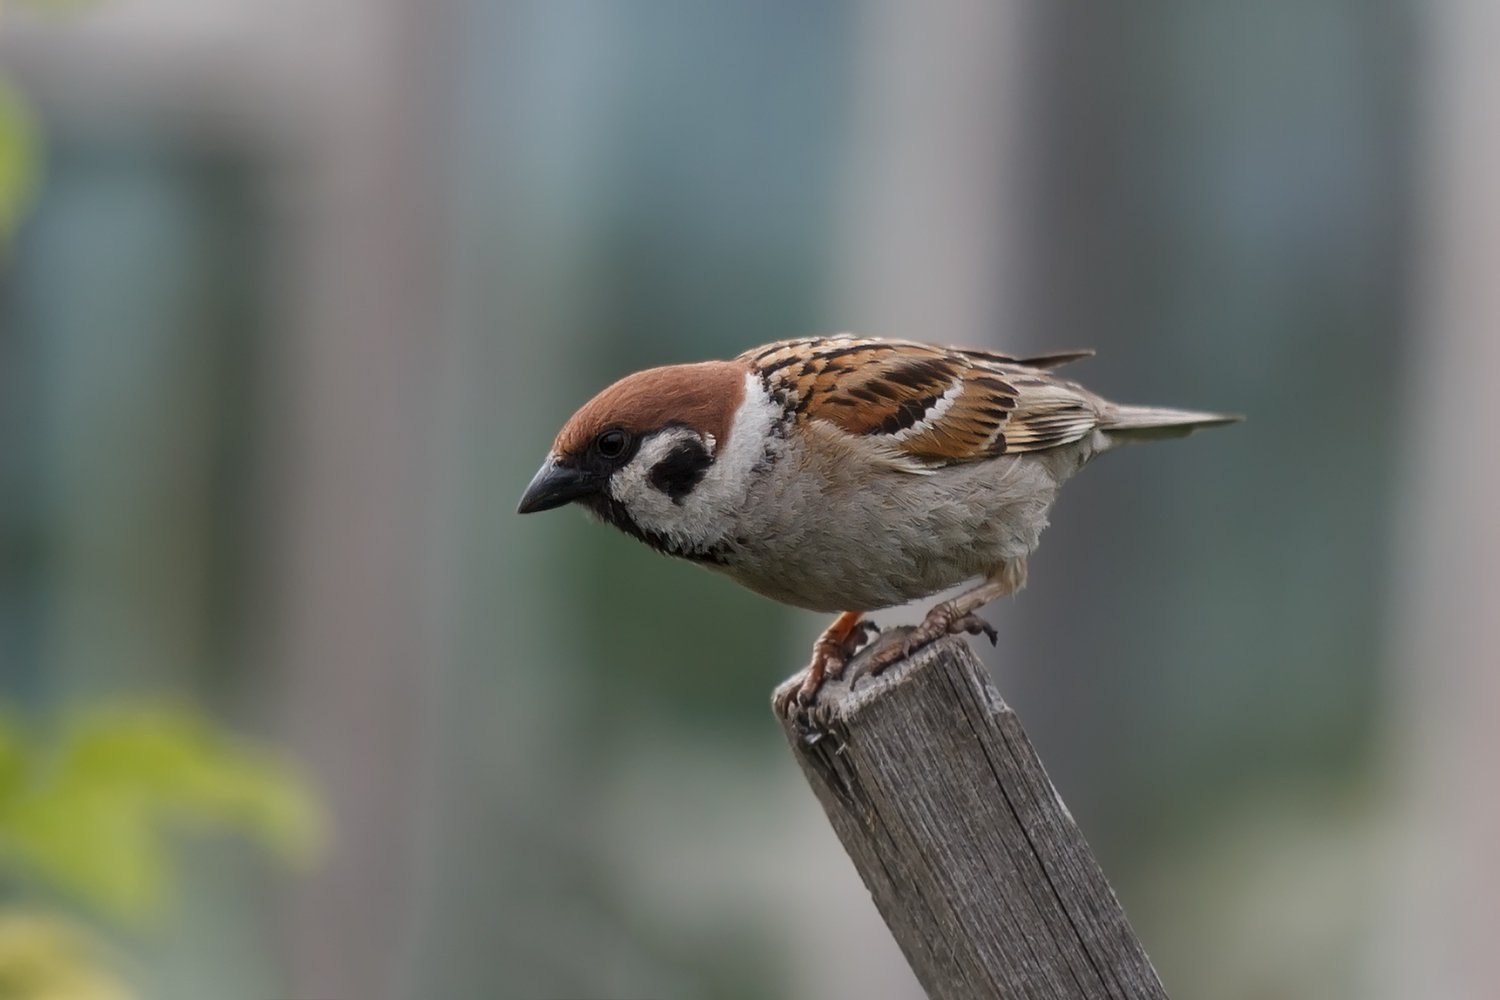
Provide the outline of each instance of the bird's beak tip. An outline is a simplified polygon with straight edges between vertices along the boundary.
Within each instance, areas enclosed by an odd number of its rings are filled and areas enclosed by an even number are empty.
[[[524,514],[548,510],[558,507],[597,491],[597,483],[594,477],[583,471],[560,464],[550,458],[542,466],[525,490],[517,506],[517,514]]]

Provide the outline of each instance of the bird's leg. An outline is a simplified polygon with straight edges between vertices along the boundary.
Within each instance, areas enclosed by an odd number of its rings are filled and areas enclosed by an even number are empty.
[[[881,630],[873,621],[863,619],[861,612],[845,612],[827,629],[815,645],[815,656],[822,648],[826,648],[825,663],[825,677],[829,680],[837,680],[843,675],[847,665],[866,642]]]
[[[859,672],[877,675],[885,669],[945,635],[963,633],[988,635],[993,645],[997,640],[997,634],[991,625],[975,613],[977,609],[997,599],[1013,594],[1024,586],[1026,575],[1026,561],[1022,559],[1006,563],[983,583],[933,607],[926,615],[923,622],[901,639],[871,653],[866,663],[861,664]]]
[[[825,679],[836,679],[841,676],[848,661],[871,633],[879,631],[873,622],[863,621],[863,612],[844,612],[826,629],[814,644],[812,659],[803,674],[801,684],[779,690],[773,706],[779,715],[787,715],[794,701],[804,706],[812,703]]]

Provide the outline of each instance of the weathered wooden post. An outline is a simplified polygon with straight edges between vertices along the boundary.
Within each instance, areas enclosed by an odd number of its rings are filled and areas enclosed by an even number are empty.
[[[796,759],[923,987],[933,1000],[993,997],[1056,1000],[1166,998],[1166,993],[1108,883],[1011,709],[1001,699],[966,641],[951,637],[923,650],[875,678],[864,677],[852,689],[843,680],[824,687],[809,726],[783,723]]]

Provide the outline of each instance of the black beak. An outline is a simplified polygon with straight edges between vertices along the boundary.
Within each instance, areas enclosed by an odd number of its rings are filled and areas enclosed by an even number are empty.
[[[597,492],[601,482],[597,475],[559,464],[548,458],[526,488],[516,511],[522,514],[552,509]]]

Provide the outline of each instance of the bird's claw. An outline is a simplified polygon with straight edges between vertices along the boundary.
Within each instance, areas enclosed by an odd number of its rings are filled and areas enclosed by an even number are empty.
[[[955,634],[966,633],[974,635],[983,635],[987,637],[993,646],[998,645],[998,632],[991,624],[981,617],[974,613],[970,613],[952,622],[948,629],[948,634]]]
[[[819,691],[826,680],[837,680],[843,675],[848,664],[859,650],[881,630],[873,621],[859,621],[837,644],[822,639],[815,645],[812,662],[800,675],[800,683],[789,683],[777,691],[773,699],[773,709],[779,717],[791,719],[797,710],[805,710],[815,703]]]
[[[799,710],[811,705],[816,693],[804,693],[806,687],[805,672],[797,677],[804,678],[797,683],[789,682],[775,693],[773,700],[773,709],[778,718],[793,719]]]

